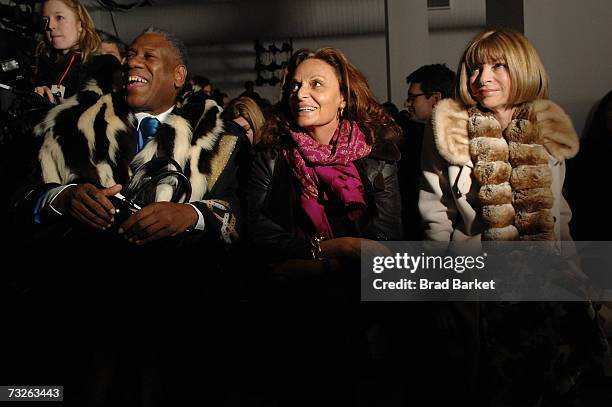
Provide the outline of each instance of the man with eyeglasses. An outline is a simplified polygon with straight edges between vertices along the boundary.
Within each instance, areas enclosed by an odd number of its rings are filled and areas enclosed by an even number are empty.
[[[424,65],[408,75],[406,79],[409,86],[407,97],[404,106],[411,113],[411,120],[425,123],[431,121],[432,112],[433,108],[441,99],[450,97],[456,74],[443,64]]]
[[[403,114],[397,116],[396,121],[403,131],[403,142],[400,146],[401,158],[398,163],[398,176],[402,201],[402,222],[404,230],[404,241],[419,241],[424,239],[421,215],[418,206],[421,175],[421,152],[426,124],[430,122],[434,106],[442,99],[451,96],[455,74],[443,64],[422,66],[407,76],[408,92],[404,107],[410,112],[410,119],[406,120]],[[406,302],[387,309],[388,332],[392,332],[390,341],[401,345],[402,352],[394,352],[398,357],[398,366],[411,365],[411,369],[401,371],[397,375],[399,381],[412,384],[413,388],[434,388],[435,377],[439,375],[438,366],[442,366],[446,369],[453,364],[452,353],[440,348],[440,344],[450,347],[446,337],[438,337],[437,333],[442,331],[441,327],[446,316],[445,311],[438,303],[410,303]],[[426,396],[412,395],[416,403],[432,397],[430,393],[425,392]],[[405,315],[413,315],[410,325],[405,324]],[[436,401],[445,397],[435,397]]]
[[[402,157],[398,163],[400,187],[402,197],[402,218],[404,229],[404,239],[413,241],[423,239],[423,232],[420,226],[422,221],[418,206],[419,186],[421,171],[420,163],[421,159],[421,150],[425,125],[431,120],[433,107],[442,99],[451,96],[455,74],[446,65],[440,64],[422,66],[406,77],[409,86],[407,97],[404,106],[410,113],[410,120],[405,119],[403,115],[398,115],[396,120],[402,129],[404,136],[404,143],[400,146]]]

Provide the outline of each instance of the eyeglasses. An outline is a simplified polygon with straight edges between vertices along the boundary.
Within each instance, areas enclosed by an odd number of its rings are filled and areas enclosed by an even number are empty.
[[[417,97],[425,95],[427,95],[427,93],[422,93],[414,94],[408,93],[407,101],[412,102],[414,102],[415,101]]]

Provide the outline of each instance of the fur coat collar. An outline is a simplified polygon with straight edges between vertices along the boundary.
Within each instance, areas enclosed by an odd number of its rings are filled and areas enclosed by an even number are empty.
[[[578,150],[579,142],[570,120],[559,106],[548,100],[541,100],[518,106],[508,127],[503,131],[492,113],[482,111],[475,107],[466,109],[456,101],[448,99],[442,101],[436,106],[432,120],[435,141],[439,154],[452,165],[473,165],[473,174],[480,187],[478,196],[481,218],[485,227],[482,236],[482,240],[554,240],[554,219],[551,212],[555,198],[551,190],[552,174],[549,165],[549,155],[560,161],[574,156]]]
[[[443,99],[436,105],[432,117],[432,122],[436,146],[441,156],[452,165],[467,165],[470,161],[468,141],[468,110],[460,103],[452,99]],[[559,161],[571,158],[577,154],[579,146],[579,140],[570,119],[565,113],[560,106],[549,100],[538,100],[526,105],[530,110],[529,115],[530,121],[536,125],[541,143],[552,156]]]
[[[107,93],[93,80],[79,93],[52,109],[35,129],[35,135],[44,138],[38,157],[44,182],[62,184],[74,182],[93,182],[106,187],[119,183],[125,186],[137,167],[155,157],[170,157],[176,161],[190,180],[193,188],[191,201],[200,200],[212,190],[236,148],[237,138],[226,133],[220,116],[221,108],[212,100],[190,104],[186,103],[180,108],[175,108],[160,127],[155,138],[149,141],[140,152],[136,152],[137,134],[135,117],[126,104],[123,93]],[[167,196],[158,194],[156,200],[168,200]]]

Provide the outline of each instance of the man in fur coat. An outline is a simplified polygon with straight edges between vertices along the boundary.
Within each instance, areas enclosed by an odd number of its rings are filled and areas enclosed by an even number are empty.
[[[226,247],[238,237],[237,176],[238,137],[225,131],[218,105],[210,99],[179,105],[175,102],[187,76],[185,48],[181,41],[161,29],[149,28],[134,40],[128,51],[125,69],[125,92],[114,92],[104,77],[89,82],[83,90],[51,110],[35,130],[43,142],[38,155],[42,183],[20,205],[36,230],[60,230],[59,238],[26,243],[36,254],[31,261],[38,262],[45,273],[32,279],[30,295],[38,305],[40,328],[30,327],[32,335],[20,333],[20,337],[36,337],[35,350],[51,357],[43,363],[33,359],[21,382],[62,383],[75,405],[156,405],[187,404],[192,394],[182,391],[179,386],[201,389],[206,382],[205,399],[223,386],[203,377],[212,368],[220,381],[223,377],[215,362],[222,358],[221,338],[223,315],[215,310],[212,294],[221,299],[221,266]],[[123,217],[116,198],[150,178],[137,172],[137,168],[158,158],[172,158],[190,182],[192,193],[182,189],[177,195],[177,181],[164,177],[137,199],[140,209]]]
[[[122,94],[105,94],[93,81],[76,97],[53,109],[35,131],[45,137],[39,156],[43,180],[47,187],[47,193],[38,197],[35,213],[37,222],[44,222],[45,217],[69,217],[95,230],[103,231],[110,228],[115,220],[115,209],[110,198],[124,189],[131,176],[139,166],[156,157],[170,157],[180,165],[191,182],[191,203],[169,202],[172,190],[169,184],[157,186],[154,200],[119,225],[118,232],[128,240],[137,244],[145,244],[165,237],[179,235],[188,230],[205,231],[218,234],[219,238],[229,242],[237,236],[235,213],[232,209],[235,181],[233,164],[238,138],[225,133],[219,116],[220,110],[212,100],[208,100],[201,106],[185,106],[180,110],[174,105],[187,76],[186,56],[181,42],[163,31],[153,28],[146,31],[134,41],[127,55],[126,89],[125,102]],[[154,118],[159,121],[156,135],[147,141],[142,123]]]

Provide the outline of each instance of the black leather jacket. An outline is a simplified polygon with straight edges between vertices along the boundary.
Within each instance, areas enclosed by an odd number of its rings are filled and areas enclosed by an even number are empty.
[[[287,259],[311,259],[309,242],[295,236],[292,232],[297,224],[296,218],[299,214],[299,188],[286,161],[282,156],[278,146],[260,148],[254,158],[247,186],[248,216],[248,233],[249,245],[253,252],[268,262],[281,261]],[[396,162],[400,156],[399,151],[393,142],[383,142],[375,144],[370,156],[354,161],[364,186],[367,210],[357,236],[377,240],[402,240],[401,205]]]

